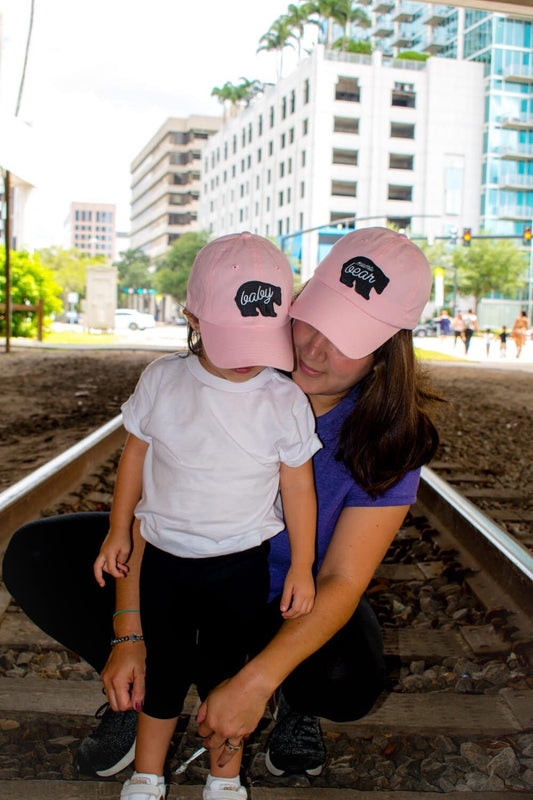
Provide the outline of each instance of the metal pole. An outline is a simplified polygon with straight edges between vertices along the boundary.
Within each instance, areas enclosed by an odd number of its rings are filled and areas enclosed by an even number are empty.
[[[11,208],[10,197],[11,191],[10,170],[5,170],[4,178],[5,208],[5,224],[4,228],[5,248],[5,352],[10,353],[11,321],[11,285],[10,262],[10,249],[11,241],[10,224]]]

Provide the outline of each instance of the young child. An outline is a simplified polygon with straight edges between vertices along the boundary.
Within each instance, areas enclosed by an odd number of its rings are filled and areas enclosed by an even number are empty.
[[[196,257],[189,280],[185,313],[189,323],[189,354],[163,356],[146,367],[134,392],[122,408],[128,439],[119,465],[108,534],[94,565],[95,580],[104,586],[103,571],[117,578],[126,575],[133,518],[146,542],[142,563],[140,612],[147,653],[145,702],[138,721],[135,772],[122,788],[121,799],[148,800],[166,797],[163,770],[167,750],[190,683],[196,683],[201,698],[244,665],[256,616],[266,604],[268,589],[267,540],[284,528],[283,514],[290,537],[292,559],[281,602],[282,616],[292,618],[309,612],[313,606],[316,509],[311,458],[321,446],[306,395],[287,377],[272,367],[289,372],[294,365],[289,310],[292,293],[292,270],[285,256],[267,239],[248,233],[223,236],[204,247]],[[204,800],[241,800],[247,796],[239,780],[240,757],[223,767],[216,765],[221,752],[210,752],[210,772],[203,793]],[[112,641],[115,646],[135,646],[138,635]],[[242,742],[225,742],[229,750],[242,749]],[[137,613],[137,609],[118,609],[116,613]]]
[[[488,358],[490,354],[490,349],[493,337],[491,329],[487,327],[483,335],[485,345],[486,355]]]
[[[505,358],[507,351],[507,340],[509,337],[509,333],[506,326],[504,324],[501,331],[499,335],[500,345],[500,356]]]

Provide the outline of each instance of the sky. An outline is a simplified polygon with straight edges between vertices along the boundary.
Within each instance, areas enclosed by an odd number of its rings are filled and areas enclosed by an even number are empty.
[[[277,17],[286,12],[290,0],[202,0],[198,3],[182,0],[35,0],[34,21],[25,81],[18,118],[27,125],[30,141],[23,149],[28,164],[24,178],[35,185],[27,205],[25,236],[30,249],[64,244],[64,224],[72,201],[115,203],[117,207],[117,230],[129,232],[130,164],[167,118],[196,114],[221,115],[221,106],[211,94],[212,88],[230,81],[237,84],[241,77],[274,82],[276,77],[276,54],[257,51],[259,40]],[[14,116],[21,77],[30,15],[31,0],[0,0],[1,31],[0,70],[0,117]],[[2,155],[2,134],[0,129],[0,159]]]

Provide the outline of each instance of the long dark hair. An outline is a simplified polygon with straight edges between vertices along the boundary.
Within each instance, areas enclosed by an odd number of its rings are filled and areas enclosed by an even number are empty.
[[[374,498],[396,484],[407,472],[428,462],[436,451],[439,439],[437,431],[426,410],[431,403],[442,399],[430,389],[415,356],[411,330],[400,330],[374,353],[373,369],[359,384],[359,398],[351,413],[345,420],[341,429],[336,459],[344,463],[356,481]]]

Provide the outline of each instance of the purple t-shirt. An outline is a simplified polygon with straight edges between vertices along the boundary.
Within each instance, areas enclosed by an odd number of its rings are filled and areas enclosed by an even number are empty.
[[[324,446],[313,457],[314,471],[318,510],[317,529],[317,555],[316,568],[320,566],[334,531],[336,523],[343,508],[360,506],[373,507],[410,505],[415,501],[420,475],[420,469],[410,471],[394,486],[380,496],[373,500],[362,487],[357,484],[343,463],[335,460],[335,455],[337,451],[339,434],[343,423],[357,401],[359,388],[355,386],[351,391],[337,406],[327,413],[317,418],[317,432]],[[270,540],[270,551],[269,560],[271,584],[270,591],[270,600],[281,594],[285,577],[290,564],[290,547],[286,528]]]

